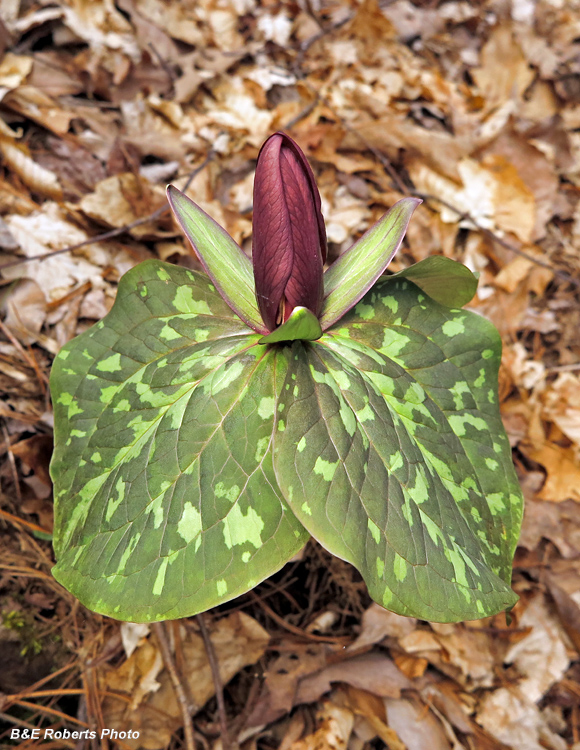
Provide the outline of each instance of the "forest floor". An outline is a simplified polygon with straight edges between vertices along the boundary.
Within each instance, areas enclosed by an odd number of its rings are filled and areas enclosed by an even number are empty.
[[[504,615],[475,622],[441,625],[396,616],[372,603],[358,573],[311,542],[299,558],[250,593],[206,614],[225,685],[225,706],[231,739],[249,749],[527,750],[580,748],[580,0],[369,1],[143,0],[88,2],[81,0],[0,0],[0,746],[72,748],[187,748],[178,693],[194,707],[193,740],[201,749],[223,746],[212,678],[195,618],[155,628],[114,621],[87,611],[51,577],[53,508],[49,472],[53,422],[47,383],[51,362],[61,346],[109,312],[122,274],[143,259],[156,258],[195,268],[198,263],[165,206],[164,184],[189,182],[188,193],[244,247],[250,248],[253,173],[259,147],[270,133],[282,128],[296,139],[313,165],[322,198],[331,253],[335,258],[404,194],[423,197],[392,270],[440,253],[479,272],[479,290],[470,307],[494,322],[504,343],[500,382],[501,409],[526,501],[523,530],[514,565],[513,585],[520,598],[509,625]],[[72,731],[139,731],[140,739],[74,739]]]

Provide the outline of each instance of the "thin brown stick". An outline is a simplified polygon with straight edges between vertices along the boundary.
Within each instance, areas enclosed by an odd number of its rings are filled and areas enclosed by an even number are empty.
[[[39,533],[43,533],[49,535],[52,533],[50,531],[32,522],[27,521],[4,510],[0,509],[0,517],[12,523],[17,526],[29,528],[31,531],[35,531]]]
[[[13,452],[12,453],[10,438],[4,420],[2,423],[2,432],[4,437],[9,464],[13,479],[16,496],[19,508],[22,504],[22,497],[20,488],[18,472]]]
[[[200,613],[196,617],[204,644],[210,667],[214,684],[219,718],[222,737],[222,745],[225,750],[237,750],[237,742],[232,741],[229,732],[223,692],[223,687],[219,670],[219,665],[206,622],[204,614]]]
[[[164,623],[153,623],[153,630],[158,641],[161,651],[164,663],[167,670],[179,704],[184,724],[184,731],[185,745],[188,750],[195,750],[195,744],[192,717],[186,693],[183,685],[175,667],[167,634]]]
[[[42,260],[79,249],[86,246],[112,239],[126,233],[132,229],[155,220],[170,210],[170,206],[166,204],[147,216],[136,220],[133,222],[87,239],[61,249],[49,253],[22,258],[4,264],[0,266],[0,271],[35,260]],[[213,158],[215,152],[211,149],[202,163],[191,172],[182,190],[185,192],[193,180],[205,167]]]
[[[281,617],[255,593],[253,591],[249,592],[256,603],[279,625],[284,629],[299,637],[303,638],[308,641],[346,645],[353,639],[346,637],[339,637],[321,636],[307,632],[296,626],[290,624]]]

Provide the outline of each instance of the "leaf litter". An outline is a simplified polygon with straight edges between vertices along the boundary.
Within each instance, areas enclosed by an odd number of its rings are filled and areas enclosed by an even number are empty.
[[[47,480],[53,424],[46,381],[52,359],[61,346],[109,311],[122,273],[151,256],[200,268],[163,208],[163,183],[174,179],[179,186],[201,165],[187,192],[249,251],[252,179],[258,147],[273,130],[286,129],[300,144],[315,167],[333,260],[399,199],[409,193],[423,198],[392,271],[438,253],[459,260],[481,275],[472,308],[499,326],[505,347],[499,385],[503,415],[526,500],[524,528],[514,567],[514,588],[521,597],[508,624],[503,616],[457,625],[439,625],[399,617],[372,605],[357,573],[311,543],[298,559],[255,591],[211,613],[209,620],[223,679],[230,735],[245,748],[365,748],[483,750],[580,747],[580,493],[580,304],[580,91],[578,84],[580,5],[577,1],[392,2],[319,0],[292,5],[240,0],[204,0],[198,4],[144,0],[87,4],[74,0],[36,5],[0,0],[0,267],[0,519],[2,526],[0,597],[4,679],[0,679],[3,743],[13,727],[64,728],[141,727],[141,740],[117,747],[185,748],[179,705],[155,634],[89,613],[50,577],[52,508]],[[214,748],[222,742],[213,682],[193,619],[168,628],[175,666],[190,703],[196,744]],[[99,239],[108,230],[118,230],[114,239]],[[89,240],[82,249],[54,253]]]

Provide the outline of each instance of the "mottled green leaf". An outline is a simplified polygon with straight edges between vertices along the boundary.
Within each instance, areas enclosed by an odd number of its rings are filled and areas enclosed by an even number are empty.
[[[465,265],[443,256],[431,256],[389,277],[390,278],[405,278],[410,280],[433,299],[441,304],[451,307],[462,307],[472,300],[477,290],[478,281],[476,277]]]
[[[342,317],[345,312],[358,302],[384,272],[397,251],[406,232],[409,221],[415,209],[422,201],[415,198],[404,198],[398,202],[350,248],[337,259],[327,270],[324,275],[324,298],[320,321],[322,330],[326,330]]]
[[[511,460],[510,447],[498,413],[497,376],[501,352],[500,338],[490,322],[470,312],[444,307],[427,298],[417,286],[401,278],[381,281],[344,319],[317,342],[288,346],[289,366],[277,409],[277,426],[274,442],[274,466],[278,483],[300,522],[330,551],[359,568],[375,601],[396,612],[440,622],[479,618],[512,607],[517,598],[510,588],[511,563],[520,528],[522,498]]]
[[[55,451],[50,470],[55,484],[56,515],[55,524],[56,578],[92,610],[121,619],[146,621],[189,616],[237,596],[280,568],[309,538],[289,509],[277,486],[272,467],[271,444],[276,399],[287,365],[282,351],[257,344],[259,337],[234,317],[207,277],[157,261],[147,261],[126,274],[120,282],[115,306],[105,319],[66,345],[56,358],[50,382],[55,412]]]
[[[319,322],[317,318],[311,311],[304,307],[298,306],[292,312],[287,320],[280,326],[267,336],[262,337],[259,341],[260,344],[267,344],[297,340],[317,340],[322,334],[322,330]]]
[[[257,305],[253,270],[251,261],[225,230],[182,192],[170,184],[167,189],[168,201],[183,230],[193,247],[210,278],[231,309],[254,330],[263,334],[269,333],[263,321]]]

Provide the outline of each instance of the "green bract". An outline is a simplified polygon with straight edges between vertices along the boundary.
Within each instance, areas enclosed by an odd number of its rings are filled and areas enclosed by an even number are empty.
[[[460,308],[475,292],[476,282],[469,270],[445,258],[431,258],[395,276],[381,277],[352,309],[333,323],[341,304],[338,281],[352,279],[351,299],[365,289],[365,253],[353,247],[354,255],[326,272],[324,301],[319,319],[304,307],[296,307],[283,325],[268,333],[253,300],[253,279],[234,242],[201,211],[189,213],[185,202],[181,218],[198,242],[208,244],[210,277],[165,263],[147,260],[122,277],[113,310],[99,323],[66,345],[56,358],[50,380],[55,412],[55,451],[51,467],[55,488],[55,577],[90,609],[124,620],[151,621],[192,615],[242,594],[282,567],[313,536],[334,554],[356,565],[376,602],[400,614],[441,622],[477,619],[512,607],[517,598],[510,588],[511,563],[519,533],[522,501],[498,407],[497,378],[502,346],[496,329],[482,317]],[[381,273],[377,241],[386,257],[399,242],[413,206],[406,203],[362,239],[371,254],[373,279]],[[233,300],[238,279],[243,321],[217,291]],[[233,256],[237,271],[223,260]]]

